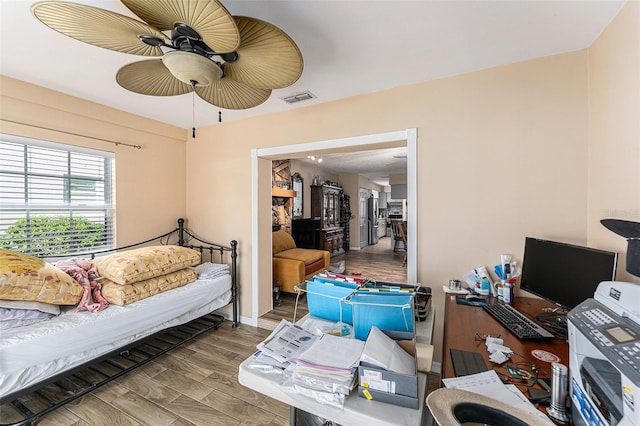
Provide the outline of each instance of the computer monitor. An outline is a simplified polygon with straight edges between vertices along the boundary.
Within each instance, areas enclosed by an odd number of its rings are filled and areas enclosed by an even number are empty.
[[[570,310],[588,298],[592,298],[599,283],[603,281],[610,281],[615,279],[617,259],[617,253],[603,250],[530,237],[526,237],[521,277],[520,288],[549,301],[565,309]]]

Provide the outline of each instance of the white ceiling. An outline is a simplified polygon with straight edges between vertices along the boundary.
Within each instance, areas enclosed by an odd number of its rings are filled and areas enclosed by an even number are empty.
[[[376,184],[385,186],[389,184],[389,175],[400,174],[407,174],[407,147],[393,148],[353,152],[348,153],[324,154],[318,156],[314,159],[308,158],[297,158],[296,160],[305,163],[313,163],[317,167],[321,168],[327,172],[337,175],[359,174],[364,176]],[[318,163],[318,159],[323,160]]]
[[[312,105],[367,93],[545,56],[578,50],[589,46],[622,8],[626,1],[614,0],[515,0],[509,1],[405,0],[221,0],[231,14],[249,16],[270,22],[285,31],[298,44],[304,59],[304,70],[300,79],[288,88],[274,90],[269,100],[254,108],[242,111],[223,110],[223,120],[227,121]],[[98,48],[69,38],[50,29],[35,19],[30,12],[31,0],[0,0],[0,74],[12,77],[153,119],[186,128],[217,124],[219,109],[197,98],[195,102],[195,116],[192,96],[158,97],[139,95],[122,89],[115,81],[115,74],[120,67],[143,58]],[[136,17],[117,0],[74,0],[78,3],[88,4]],[[305,90],[311,91],[317,98],[294,104],[287,104],[280,99]],[[369,166],[373,158],[365,156]]]

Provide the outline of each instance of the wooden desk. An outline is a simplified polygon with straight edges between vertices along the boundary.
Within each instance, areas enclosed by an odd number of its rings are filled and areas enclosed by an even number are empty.
[[[488,354],[484,341],[476,340],[476,334],[485,335],[500,336],[504,341],[504,345],[509,347],[514,353],[510,363],[522,366],[533,363],[540,371],[540,377],[550,377],[550,363],[542,361],[533,357],[531,351],[535,349],[542,349],[557,355],[565,366],[569,366],[568,342],[557,338],[547,341],[521,341],[481,307],[456,304],[455,296],[446,296],[442,364],[442,378],[455,377],[449,350],[453,348],[481,353],[488,367],[501,367],[488,361]],[[542,312],[542,308],[552,306],[548,302],[537,299],[517,297],[512,306],[531,319]],[[504,373],[504,367],[496,370]]]

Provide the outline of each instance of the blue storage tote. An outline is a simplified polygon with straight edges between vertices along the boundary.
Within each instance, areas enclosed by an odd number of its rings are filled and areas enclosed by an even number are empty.
[[[352,294],[358,288],[357,284],[336,281],[328,282],[313,279],[305,282],[307,297],[307,304],[310,315],[336,322],[341,321],[352,325],[352,307],[345,302],[346,298]]]
[[[371,327],[375,326],[382,330],[400,331],[414,333],[414,325],[413,293],[403,292],[370,292],[358,291],[349,298],[347,303],[352,306],[353,318],[354,334],[357,339],[366,340]]]

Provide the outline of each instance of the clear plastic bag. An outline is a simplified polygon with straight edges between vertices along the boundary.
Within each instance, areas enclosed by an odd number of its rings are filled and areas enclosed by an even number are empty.
[[[326,392],[312,389],[295,383],[290,379],[284,382],[281,387],[282,389],[294,398],[298,399],[302,397],[310,398],[321,404],[332,406],[340,409],[344,409],[345,394]]]

